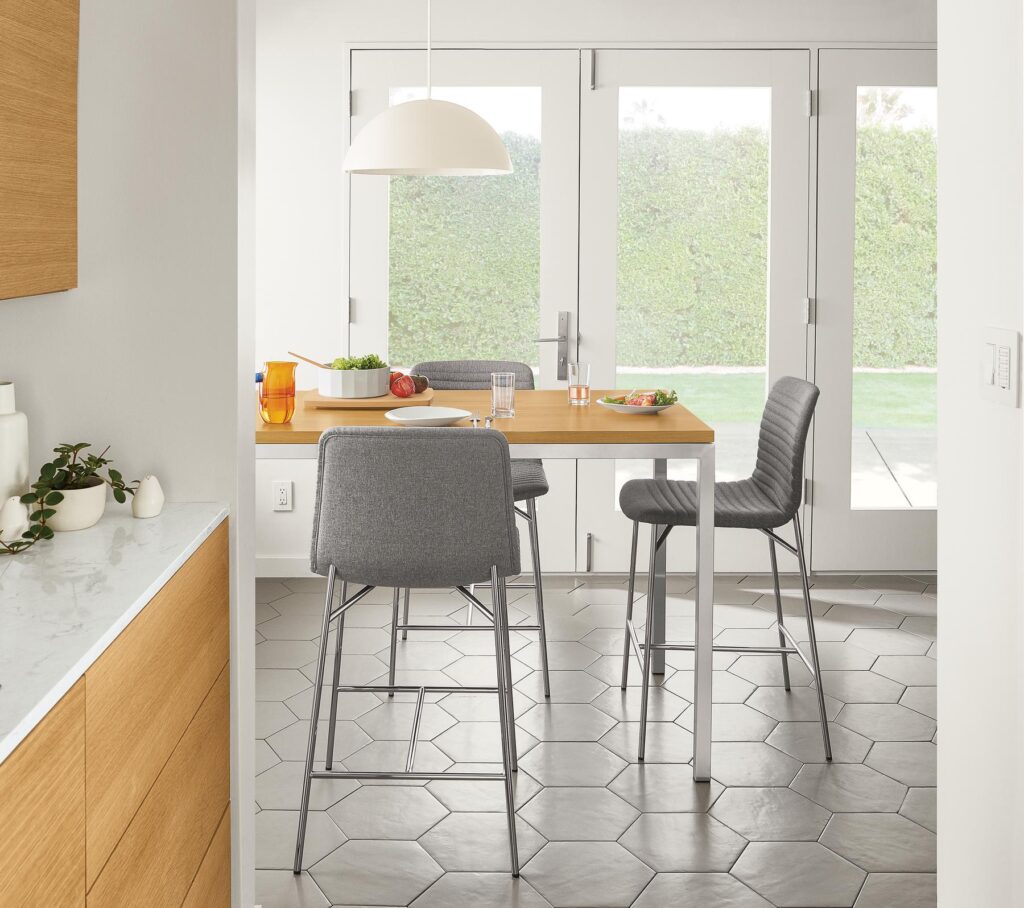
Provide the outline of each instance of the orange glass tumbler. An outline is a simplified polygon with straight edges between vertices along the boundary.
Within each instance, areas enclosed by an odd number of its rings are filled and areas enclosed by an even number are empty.
[[[270,361],[265,363],[262,379],[257,385],[260,416],[266,424],[284,424],[291,421],[295,408],[295,371],[298,363],[291,361]]]

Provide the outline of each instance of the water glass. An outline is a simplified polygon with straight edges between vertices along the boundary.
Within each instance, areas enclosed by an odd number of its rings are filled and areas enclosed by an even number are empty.
[[[492,391],[492,416],[496,418],[509,418],[515,416],[514,402],[515,386],[515,373],[507,372],[497,372],[491,373]]]
[[[569,405],[574,406],[587,406],[590,402],[590,367],[589,363],[573,362],[568,364],[568,389]]]

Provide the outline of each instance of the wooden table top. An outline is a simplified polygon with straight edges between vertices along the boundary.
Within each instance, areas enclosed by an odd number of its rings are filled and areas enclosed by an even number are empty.
[[[515,395],[516,417],[494,420],[493,427],[503,432],[510,444],[701,444],[714,442],[714,430],[683,406],[678,405],[657,415],[636,416],[618,413],[593,403],[586,407],[569,407],[566,389],[517,391]],[[318,410],[304,408],[304,396],[310,392],[298,391],[296,409],[291,423],[282,425],[257,424],[255,438],[256,444],[317,444],[323,431],[333,426],[395,426],[384,417],[385,410]],[[490,390],[477,391],[436,391],[433,403],[437,406],[460,408],[484,416],[490,412]],[[594,399],[616,392],[593,391]],[[472,428],[471,423],[467,420],[456,427]]]

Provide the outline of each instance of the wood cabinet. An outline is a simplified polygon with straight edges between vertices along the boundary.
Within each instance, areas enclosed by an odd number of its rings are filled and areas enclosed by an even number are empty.
[[[77,99],[79,0],[0,0],[0,299],[64,290],[77,286]]]
[[[103,908],[144,905],[148,908],[227,908],[230,904],[230,715],[228,649],[228,539],[226,521],[195,552],[0,767],[0,908],[85,906]]]

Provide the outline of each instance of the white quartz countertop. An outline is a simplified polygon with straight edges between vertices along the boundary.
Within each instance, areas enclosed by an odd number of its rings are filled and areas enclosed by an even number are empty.
[[[0,555],[0,763],[7,757],[226,517],[228,509],[221,503],[168,503],[158,518],[135,520],[127,507],[110,504],[106,515],[94,528],[62,534],[17,556]]]

